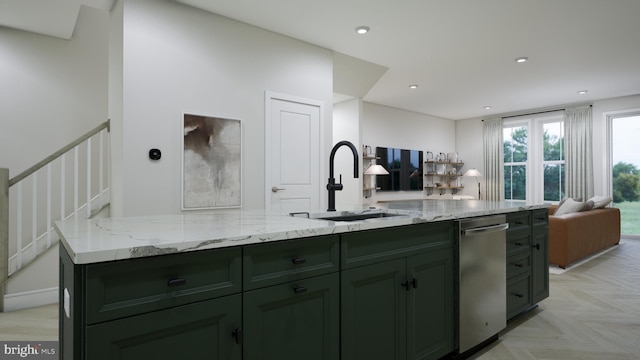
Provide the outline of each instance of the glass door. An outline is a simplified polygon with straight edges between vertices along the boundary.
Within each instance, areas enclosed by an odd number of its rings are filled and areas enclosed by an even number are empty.
[[[633,235],[640,236],[640,155],[637,150],[637,143],[640,138],[640,115],[626,116],[616,117],[612,119],[611,127],[612,160],[613,160],[612,173],[613,196],[614,206],[620,209],[621,213],[621,233],[624,235]]]

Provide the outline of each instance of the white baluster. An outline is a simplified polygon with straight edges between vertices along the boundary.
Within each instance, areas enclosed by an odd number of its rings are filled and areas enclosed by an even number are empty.
[[[66,193],[65,195],[66,189],[66,155],[61,155],[61,164],[60,166],[61,170],[61,174],[60,179],[61,177],[60,188],[60,204],[61,208],[60,217],[61,221],[66,219],[66,211],[65,207],[66,203]]]
[[[32,241],[31,241],[33,257],[35,258],[38,252],[37,239],[38,238],[37,233],[37,215],[38,207],[37,205],[38,191],[37,187],[38,183],[38,172],[34,172],[32,176],[32,227],[31,231]]]
[[[47,235],[46,246],[47,250],[51,245],[52,218],[52,166],[50,162],[47,166],[47,204],[46,227],[46,233]]]
[[[19,182],[16,184],[17,188],[17,222],[16,220],[17,225],[16,229],[17,239],[17,267],[18,269],[22,267],[22,213],[23,209],[22,198],[22,182]]]
[[[87,147],[86,151],[87,155],[87,166],[86,173],[87,171],[86,186],[86,217],[87,219],[91,217],[91,176],[92,146],[92,137],[87,140]]]
[[[75,219],[77,219],[78,212],[79,196],[79,154],[78,145],[74,149],[74,203],[73,214]]]

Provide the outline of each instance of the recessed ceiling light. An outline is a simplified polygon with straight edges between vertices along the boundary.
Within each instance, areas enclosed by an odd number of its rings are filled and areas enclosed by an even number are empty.
[[[580,96],[581,95],[587,94],[588,90],[581,90],[577,92]]]
[[[528,61],[528,57],[520,57],[515,59],[515,61],[518,63],[523,63]]]
[[[485,110],[489,110],[493,108],[490,106],[485,106],[483,107]]]
[[[366,26],[359,26],[355,28],[355,31],[359,34],[365,34],[369,32],[370,28]]]
[[[410,90],[411,89],[415,89],[418,88],[418,85],[416,84],[411,84],[413,85],[409,85]]]

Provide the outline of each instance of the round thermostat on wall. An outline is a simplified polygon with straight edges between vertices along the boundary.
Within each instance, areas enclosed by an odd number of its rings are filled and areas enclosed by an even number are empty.
[[[158,149],[153,148],[155,149],[149,149],[149,158],[152,160],[159,160],[161,157],[161,151]]]

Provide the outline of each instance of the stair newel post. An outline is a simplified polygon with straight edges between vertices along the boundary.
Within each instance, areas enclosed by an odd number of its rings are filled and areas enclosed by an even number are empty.
[[[0,312],[4,312],[4,299],[6,283],[8,278],[8,272],[9,230],[9,169],[5,168],[0,168]]]

